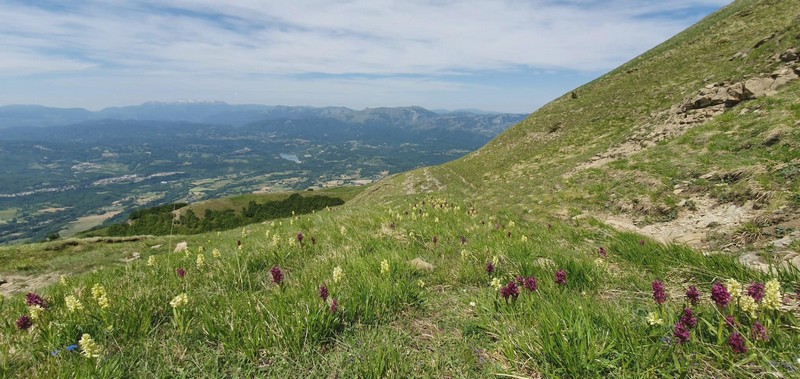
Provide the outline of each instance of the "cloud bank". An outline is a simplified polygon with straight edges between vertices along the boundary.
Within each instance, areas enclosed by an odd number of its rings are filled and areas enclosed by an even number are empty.
[[[22,100],[37,98],[61,105],[80,99],[62,99],[57,94],[80,88],[87,106],[105,106],[114,101],[145,101],[159,96],[185,98],[195,94],[235,102],[305,102],[314,105],[327,105],[372,106],[377,97],[388,102],[381,105],[401,105],[418,98],[431,100],[431,93],[450,98],[427,106],[457,105],[459,95],[465,99],[464,106],[481,106],[473,99],[478,92],[499,94],[501,85],[517,96],[527,92],[514,86],[513,75],[542,79],[539,91],[556,90],[559,75],[564,75],[563,83],[572,86],[612,68],[658,44],[730,0],[567,0],[451,0],[253,1],[169,0],[165,1],[87,1],[56,5],[44,2],[10,1],[0,7],[0,84],[5,83]],[[0,103],[16,102],[11,94],[2,94]],[[280,101],[277,91],[286,92],[286,101]],[[51,94],[34,92],[49,86]],[[542,103],[542,96],[525,104]],[[498,74],[504,78],[496,82],[489,80]],[[346,98],[352,104],[333,104]],[[562,92],[572,87],[557,88]]]

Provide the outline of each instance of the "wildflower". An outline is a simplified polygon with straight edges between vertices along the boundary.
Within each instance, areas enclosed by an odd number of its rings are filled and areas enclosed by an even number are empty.
[[[725,325],[730,328],[733,329],[736,327],[736,322],[735,318],[731,315],[727,315],[729,316],[725,316]]]
[[[736,280],[731,278],[725,281],[725,285],[733,299],[738,299],[742,294],[742,287],[740,283]]]
[[[492,264],[495,266],[497,266],[499,264],[499,260],[498,256],[493,256],[492,260]]]
[[[28,293],[26,296],[26,305],[31,306],[37,305],[45,309],[48,307],[46,302],[43,298],[38,295],[34,293]]]
[[[523,285],[524,281],[523,277],[519,275],[517,275],[515,279],[517,284],[521,286]]]
[[[336,313],[338,309],[338,304],[336,299],[332,299],[330,306],[330,312],[332,313]]]
[[[526,277],[524,281],[524,288],[532,292],[537,290],[537,279],[534,277]]]
[[[461,243],[462,245],[466,243],[467,241],[466,237],[462,235],[460,238]]]
[[[338,283],[340,281],[344,278],[344,274],[343,270],[340,266],[336,266],[333,270],[333,279],[334,283]]]
[[[340,234],[343,235],[343,236],[347,234],[347,230],[345,226],[343,225],[341,226],[340,227]]]
[[[30,317],[26,315],[19,317],[16,322],[16,324],[17,328],[21,330],[25,330],[29,329],[32,325],[32,321]]]
[[[731,300],[731,296],[727,289],[723,284],[719,282],[715,282],[712,286],[711,291],[711,297],[717,306],[721,308],[725,308],[729,304]]]
[[[598,248],[598,253],[602,258],[606,258],[607,257],[607,253],[604,247],[602,247],[602,246]]]
[[[328,298],[329,294],[327,286],[325,284],[321,284],[319,288],[319,295],[322,300],[326,302]]]
[[[473,301],[468,304],[472,307],[476,307],[476,303]]]
[[[507,233],[507,238],[511,238],[512,237],[512,233],[513,232],[509,231]]]
[[[460,253],[462,259],[466,259],[468,255],[468,252],[466,250],[462,249]]]
[[[311,244],[314,245],[316,244],[316,238],[312,236],[311,239]]]
[[[644,246],[645,244],[645,240],[641,239],[640,241],[639,239],[639,244],[640,246]]]
[[[67,275],[63,275],[62,273],[59,280],[61,284],[62,285],[66,286],[67,284]]]
[[[438,238],[435,236],[433,236],[432,241],[435,246],[438,242]]]
[[[183,268],[180,268],[176,269],[176,275],[180,278],[184,278],[186,274],[185,270]]]
[[[647,316],[647,321],[649,325],[653,326],[657,326],[663,325],[663,319],[659,316],[657,312],[649,312]]]
[[[761,283],[756,282],[752,282],[747,289],[747,293],[755,302],[760,303],[763,298],[764,298],[765,294],[765,285]]]
[[[767,281],[765,285],[765,294],[763,300],[763,304],[765,308],[773,310],[778,310],[781,304],[782,300],[780,285],[779,281],[776,279],[772,279]]]
[[[562,286],[566,284],[566,271],[563,269],[559,269],[555,274],[555,281],[558,285],[562,285]]]
[[[666,302],[667,298],[664,288],[663,284],[660,280],[656,280],[652,282],[652,296],[656,303],[656,304],[661,305]]]
[[[304,234],[303,236],[302,232],[298,232],[296,238],[298,243],[302,244],[304,239]]]
[[[502,286],[501,282],[499,278],[495,277],[495,279],[494,277],[490,283],[490,285],[496,290],[500,290],[500,289]]]
[[[88,358],[99,358],[102,352],[101,348],[92,338],[89,334],[84,333],[78,343],[82,351],[81,354]]]
[[[196,260],[196,265],[199,270],[203,269],[204,265],[205,267],[205,262],[204,255],[202,254],[198,254]]]
[[[221,257],[221,253],[219,249],[216,248],[212,250],[212,257],[216,258],[220,258]]]
[[[732,348],[733,352],[739,354],[746,353],[747,349],[744,338],[737,332],[733,332],[730,336],[728,340],[728,345]]]
[[[84,309],[84,308],[83,304],[73,295],[69,295],[65,297],[65,302],[67,309],[71,312],[79,311]]]
[[[768,340],[768,334],[766,328],[760,323],[761,322],[755,321],[751,330],[753,339],[755,340],[766,341]]]
[[[756,312],[758,308],[758,305],[752,297],[748,296],[744,296],[740,298],[739,305],[742,312],[748,313],[752,317],[756,317]]]
[[[284,278],[284,276],[280,268],[276,266],[273,266],[270,271],[273,281],[274,282],[279,285],[281,284]]]
[[[683,314],[682,315],[680,319],[680,323],[687,327],[690,330],[697,326],[697,319],[693,314],[693,312],[691,308],[684,308]]]
[[[528,241],[528,237],[526,235],[522,235],[521,238],[521,242],[523,242],[523,243]]]
[[[105,288],[99,284],[95,284],[91,290],[93,299],[95,299],[100,307],[104,309],[108,308],[110,305]]]
[[[33,305],[29,307],[28,306],[31,319],[36,320],[42,319],[41,318],[45,309],[38,305]]]
[[[491,261],[489,262],[487,262],[486,265],[485,269],[488,274],[490,274],[494,272],[495,266]]]
[[[673,330],[673,336],[676,342],[676,343],[680,344],[688,342],[690,338],[690,332],[683,323],[679,322],[674,325]]]
[[[685,294],[686,299],[694,306],[698,303],[701,295],[698,289],[694,286],[689,286],[686,291]]]
[[[508,227],[511,228],[513,228],[515,226],[515,222],[512,220],[510,221],[509,222]]]
[[[187,305],[189,300],[188,297],[189,296],[185,293],[181,293],[175,297],[170,301],[170,305],[174,308],[177,309]]]
[[[426,284],[423,280],[419,279],[418,279],[416,283],[419,288],[424,288]]]
[[[387,274],[389,271],[389,264],[387,260],[385,258],[381,263],[380,273],[383,275]]]
[[[147,266],[151,266],[151,267],[155,265],[155,262],[156,260],[154,255],[150,255],[152,256],[149,256],[147,262]]]
[[[514,300],[516,300],[519,294],[518,287],[514,281],[509,281],[508,284],[500,289],[500,294],[507,303],[510,296]]]
[[[242,244],[241,240],[237,240],[237,247],[240,251],[242,248]]]

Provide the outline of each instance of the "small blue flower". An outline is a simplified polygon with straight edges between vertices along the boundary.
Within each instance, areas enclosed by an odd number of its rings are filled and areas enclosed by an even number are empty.
[[[66,347],[66,350],[71,352],[76,350],[80,347],[78,345],[74,344]]]
[[[60,350],[55,350],[50,353],[52,355],[50,356],[55,356],[59,354],[60,352]]]

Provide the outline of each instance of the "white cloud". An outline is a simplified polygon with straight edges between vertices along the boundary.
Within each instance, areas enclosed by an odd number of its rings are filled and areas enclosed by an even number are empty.
[[[187,85],[181,78],[192,75],[196,82],[249,86],[254,77],[282,78],[282,85],[294,88],[306,88],[298,74],[361,75],[361,79],[341,79],[352,82],[399,86],[398,91],[407,91],[404,82],[419,87],[421,77],[438,78],[443,74],[460,75],[516,69],[573,70],[592,73],[608,70],[675,34],[694,20],[691,11],[700,7],[720,7],[729,0],[565,0],[420,0],[400,1],[378,0],[304,0],[282,1],[242,0],[227,2],[212,0],[179,0],[114,2],[96,1],[68,3],[65,9],[37,7],[25,2],[5,2],[0,8],[0,79],[40,73],[89,72],[97,76],[133,78],[157,78],[162,84]],[[688,11],[690,16],[659,17],[663,13]],[[327,78],[315,82],[331,85],[338,82]],[[441,84],[455,79],[430,81]]]
[[[126,7],[94,2],[72,11],[48,10],[19,5],[0,8],[0,19],[7,20],[0,28],[0,33],[19,49],[27,49],[28,56],[38,55],[40,60],[50,60],[59,52],[48,51],[47,47],[78,53],[87,60],[144,70],[157,69],[203,72],[221,72],[232,70],[244,73],[292,74],[305,73],[427,74],[467,70],[504,69],[517,66],[560,68],[579,70],[604,70],[661,41],[686,26],[686,20],[666,18],[643,18],[639,16],[706,5],[718,6],[726,1],[582,1],[562,3],[543,1],[389,1],[385,0],[264,2],[260,1],[223,2],[207,0],[172,0],[149,4],[142,1]]]

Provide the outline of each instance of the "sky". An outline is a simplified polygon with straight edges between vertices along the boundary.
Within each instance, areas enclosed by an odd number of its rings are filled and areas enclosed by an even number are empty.
[[[58,107],[83,107],[91,110],[156,101],[206,100],[242,104],[335,106],[357,108],[418,105],[431,109],[474,109],[527,113],[641,54],[732,1],[728,0],[365,0],[250,0],[68,1],[0,0],[0,104],[36,104]]]

